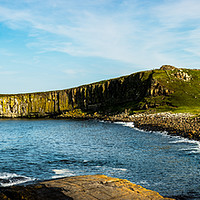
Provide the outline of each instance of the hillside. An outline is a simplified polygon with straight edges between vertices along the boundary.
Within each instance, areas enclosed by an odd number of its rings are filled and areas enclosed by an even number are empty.
[[[176,68],[168,65],[164,65],[159,69],[135,73],[130,75],[90,84],[70,89],[46,92],[21,94],[0,95],[0,117],[70,117],[76,115],[83,117],[89,114],[114,114],[126,111],[130,114],[136,112],[150,111],[155,112],[167,111],[200,113],[200,70],[184,69]]]
[[[185,69],[181,69],[175,68],[171,66],[162,66],[161,69],[152,71],[152,77],[151,94],[143,99],[142,103],[147,103],[149,108],[156,108],[157,111],[169,111],[169,110],[177,112],[185,112],[200,113],[200,70]],[[161,87],[162,88],[166,88],[164,89],[170,91],[170,95],[166,95],[160,91],[162,91]],[[152,90],[154,90],[154,94],[153,92]]]

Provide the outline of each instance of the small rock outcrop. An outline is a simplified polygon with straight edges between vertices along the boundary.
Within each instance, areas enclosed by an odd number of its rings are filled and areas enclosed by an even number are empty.
[[[161,70],[173,70],[178,69],[176,67],[169,65],[162,65],[160,69]]]
[[[115,178],[108,177],[104,175],[88,175],[84,176],[69,177],[55,180],[41,182],[40,184],[25,186],[14,186],[6,188],[1,188],[0,193],[0,198],[6,200],[67,200],[134,200],[142,200],[170,200],[170,198],[166,198],[162,197],[159,193],[146,189],[141,186],[134,184],[127,180]]]
[[[175,78],[180,79],[178,80],[189,81],[191,80],[191,76],[189,75],[188,74],[188,73],[181,70],[177,71],[175,74],[171,74],[175,76]]]

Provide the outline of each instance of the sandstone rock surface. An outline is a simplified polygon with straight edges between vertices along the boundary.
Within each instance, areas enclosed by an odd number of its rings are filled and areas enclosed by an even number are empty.
[[[108,177],[104,175],[88,175],[82,176],[70,177],[59,179],[42,182],[38,184],[25,186],[14,186],[6,188],[1,188],[0,193],[0,199],[9,200],[63,200],[140,200],[170,200],[170,198],[165,198],[160,195],[157,192],[146,189],[141,186],[132,183],[127,180],[115,178]]]

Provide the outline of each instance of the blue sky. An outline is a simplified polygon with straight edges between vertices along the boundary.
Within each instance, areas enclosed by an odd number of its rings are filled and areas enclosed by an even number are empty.
[[[139,71],[157,68],[164,64],[170,64],[178,67],[195,68],[199,69],[200,55],[200,0],[194,0],[83,0],[11,0],[0,0],[0,93],[18,93],[42,91],[46,91],[58,89],[64,89],[119,76],[133,73]]]

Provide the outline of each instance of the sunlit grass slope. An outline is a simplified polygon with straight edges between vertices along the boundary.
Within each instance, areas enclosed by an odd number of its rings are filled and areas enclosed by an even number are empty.
[[[150,110],[163,111],[186,112],[196,113],[200,113],[200,70],[184,69],[173,68],[171,69],[167,69],[163,67],[163,69],[153,70],[152,81],[158,83],[156,84],[160,86],[158,87],[167,88],[170,92],[171,90],[171,94],[167,95],[153,95],[145,97],[141,104],[145,103],[150,106],[149,107]]]

